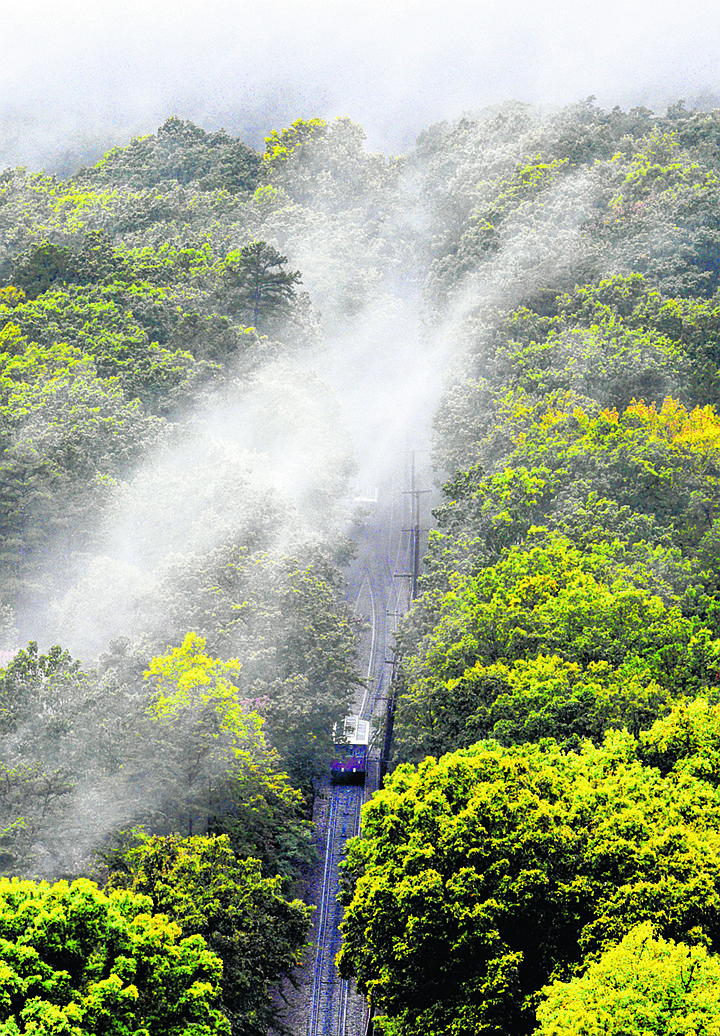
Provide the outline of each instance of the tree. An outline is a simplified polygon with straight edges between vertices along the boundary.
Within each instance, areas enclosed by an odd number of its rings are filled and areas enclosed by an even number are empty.
[[[82,246],[78,250],[66,245],[59,245],[46,240],[30,248],[15,261],[11,284],[24,292],[28,299],[34,299],[58,283],[75,283],[79,284],[102,283],[117,277],[129,277],[131,273],[127,259],[117,252],[107,234],[99,231],[91,231],[84,235]]]
[[[147,188],[172,180],[184,185],[195,184],[200,191],[224,190],[232,193],[252,191],[258,182],[261,158],[254,150],[239,140],[228,136],[223,130],[213,133],[208,133],[186,120],[170,116],[155,134],[134,140],[125,148],[113,148],[91,169],[82,169],[77,178],[85,185],[92,182],[120,184],[140,188]]]
[[[0,391],[7,391],[6,405],[0,407],[0,419],[8,442],[0,452],[0,562],[4,569],[3,590],[16,596],[24,580],[31,580],[45,560],[43,552],[54,539],[58,554],[55,569],[58,577],[64,565],[71,567],[73,554],[87,546],[91,527],[97,523],[101,509],[107,502],[116,478],[126,472],[145,450],[165,439],[168,426],[160,419],[146,415],[138,401],[128,402],[114,380],[95,377],[87,357],[79,362],[76,351],[59,348],[46,350],[34,349],[4,365],[0,357]]]
[[[78,1036],[145,1034],[149,1036],[227,1036],[231,1028],[218,1003],[222,963],[199,935],[181,939],[181,928],[162,914],[151,914],[151,898],[120,889],[107,895],[85,879],[51,885],[27,881],[0,879],[0,1031],[9,1036],[24,1034]]]
[[[236,769],[240,773],[269,767],[270,759],[262,733],[262,720],[256,712],[245,709],[235,682],[240,666],[236,659],[225,663],[206,654],[204,638],[189,632],[180,646],[152,659],[145,676],[153,689],[152,699],[139,731],[149,756],[161,762],[157,775],[148,775],[155,786],[155,795],[173,829],[182,824],[190,835],[205,829],[221,789]],[[135,764],[144,769],[142,759],[138,758]]]
[[[629,1033],[672,1033],[676,1036],[694,1036],[698,1033],[720,1033],[720,959],[702,946],[691,946],[655,937],[652,925],[646,922],[629,932],[618,945],[607,951],[580,976],[567,982],[555,982],[544,990],[545,997],[537,1012],[539,1024],[534,1036],[582,1036],[590,1032],[601,1032],[607,1036],[625,1036]]]
[[[260,326],[261,322],[271,316],[288,313],[290,303],[294,296],[294,285],[301,283],[301,273],[297,271],[292,272],[281,269],[288,259],[264,241],[255,241],[228,255],[226,261],[225,275],[231,290],[231,304],[233,311],[246,315],[255,327]]]
[[[537,527],[523,544],[504,551],[496,565],[487,566],[476,576],[451,575],[451,590],[432,595],[431,627],[415,629],[409,622],[403,632],[405,686],[400,697],[396,729],[400,759],[416,761],[427,753],[440,754],[490,736],[507,743],[551,737],[575,746],[586,736],[598,740],[608,727],[625,726],[635,733],[653,722],[678,694],[705,691],[717,673],[715,630],[695,616],[684,616],[662,575],[663,562],[672,569],[672,559],[659,552],[641,560],[641,550],[627,551],[619,544],[599,544],[581,551],[564,538]]]
[[[75,687],[88,681],[89,675],[81,672],[79,661],[75,660],[58,645],[52,647],[46,655],[40,654],[36,642],[30,642],[27,649],[17,652],[5,669],[0,669],[0,734],[11,732],[32,721],[42,712],[50,713],[66,699],[73,698]]]
[[[236,856],[257,858],[266,877],[281,876],[285,890],[304,877],[316,853],[305,799],[280,769],[278,756],[264,745],[260,718],[250,710],[254,702],[238,698],[239,690],[231,681],[238,667],[206,656],[199,637],[190,635],[182,646],[150,662],[151,679],[143,680],[144,658],[104,658],[102,674],[87,672],[58,646],[41,655],[35,643],[18,653],[0,673],[0,872],[52,878],[88,871],[94,850],[117,830],[139,824],[152,832],[227,833]]]
[[[287,161],[292,153],[314,139],[325,134],[328,125],[322,119],[314,118],[309,120],[298,119],[290,126],[281,131],[273,130],[269,137],[265,138],[266,149],[262,159],[266,168],[271,168]]]
[[[668,714],[658,719],[649,729],[640,733],[640,752],[646,762],[660,768],[662,772],[688,772],[716,786],[720,786],[720,704],[701,696],[693,698],[682,698],[676,702]],[[715,643],[720,649],[720,642]]]
[[[116,702],[99,704],[100,693],[94,672],[84,672],[77,661],[56,645],[43,655],[33,641],[26,650],[19,651],[0,674],[0,869],[5,873],[56,876],[76,871],[69,862],[89,832],[88,817],[82,818],[72,805],[76,786],[94,772],[96,800],[92,815],[99,818],[103,795],[97,778],[104,746],[96,742],[102,709],[108,730]]]
[[[262,878],[258,860],[237,859],[226,836],[181,838],[176,836],[150,838],[140,835],[138,843],[104,856],[111,869],[108,889],[125,888],[151,898],[153,910],[166,914],[180,925],[184,936],[202,936],[223,961],[222,1006],[238,1036],[263,1036],[270,1028],[281,1029],[272,987],[284,977],[292,977],[307,935],[311,909],[297,900],[291,902],[282,897],[280,877]]]
[[[397,1036],[532,1031],[533,1021],[528,998],[551,979],[567,979],[586,955],[603,951],[639,923],[650,920],[663,937],[720,946],[720,808],[714,787],[689,775],[666,778],[637,760],[635,740],[625,732],[608,735],[602,747],[564,753],[551,743],[503,750],[491,742],[413,766],[400,766],[363,810],[363,835],[351,842],[346,870],[344,941],[339,960],[342,975],[354,975],[378,1012],[376,1031]]]

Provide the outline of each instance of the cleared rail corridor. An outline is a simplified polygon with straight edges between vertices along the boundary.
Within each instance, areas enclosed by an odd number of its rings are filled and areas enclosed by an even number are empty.
[[[407,494],[395,489],[382,496],[356,530],[357,558],[351,574],[350,597],[356,616],[367,625],[361,644],[366,685],[355,706],[360,717],[370,720],[383,712],[389,675],[390,648],[399,617],[408,609],[410,588],[407,579],[411,563],[410,504]],[[339,865],[345,855],[347,840],[359,833],[361,804],[379,785],[379,748],[371,746],[366,787],[327,784],[324,792],[328,797],[323,865],[316,926],[312,995],[310,1000],[307,1036],[362,1036],[366,1029],[368,1014],[366,1003],[337,972],[335,959],[340,947],[339,926],[344,912],[337,901]]]

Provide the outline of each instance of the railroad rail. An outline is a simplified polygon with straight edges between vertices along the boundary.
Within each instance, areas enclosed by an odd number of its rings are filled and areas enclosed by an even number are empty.
[[[335,964],[335,958],[340,948],[339,926],[344,911],[337,900],[340,861],[345,854],[347,840],[359,832],[360,807],[363,800],[363,787],[355,785],[337,785],[333,789],[328,818],[328,827],[317,935],[312,994],[308,1032],[310,1036],[335,1036],[346,1033],[349,983],[339,977]]]
[[[321,885],[316,925],[312,991],[308,1015],[307,1036],[360,1036],[365,1032],[368,1014],[366,1003],[354,992],[350,983],[340,978],[335,961],[341,942],[339,928],[344,910],[337,901],[340,862],[345,856],[347,840],[359,833],[361,804],[377,787],[380,763],[369,751],[366,786],[327,783],[329,799]],[[370,721],[382,708],[388,675],[387,658],[390,639],[396,628],[398,615],[405,611],[409,603],[409,585],[396,577],[408,571],[412,546],[408,533],[407,500],[392,503],[366,532],[365,542],[361,543],[355,586],[355,613],[367,621],[368,630],[363,647],[365,688],[355,707],[360,718]]]

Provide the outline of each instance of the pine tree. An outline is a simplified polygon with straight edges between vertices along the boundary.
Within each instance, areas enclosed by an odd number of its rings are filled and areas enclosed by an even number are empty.
[[[264,318],[286,312],[294,295],[294,285],[301,282],[301,273],[297,271],[290,272],[282,268],[288,259],[271,246],[262,241],[255,241],[228,256],[226,271],[232,287],[232,305],[234,310],[247,314],[253,326],[258,327]]]

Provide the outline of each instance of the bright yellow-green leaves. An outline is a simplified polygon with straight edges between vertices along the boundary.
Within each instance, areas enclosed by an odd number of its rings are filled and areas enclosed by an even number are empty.
[[[25,301],[26,297],[24,292],[12,285],[0,288],[0,306],[5,306],[11,309]]]
[[[27,881],[0,879],[0,1031],[6,1036],[29,1032],[41,1036],[82,1036],[144,1034],[148,1036],[228,1036],[231,1027],[220,1007],[221,960],[208,949],[205,941],[199,934],[181,939],[181,928],[164,914],[153,914],[151,898],[122,889],[107,895],[86,879],[52,885]]]
[[[532,1029],[532,995],[552,977],[567,976],[586,954],[602,952],[646,920],[665,937],[695,942],[717,937],[716,913],[720,904],[720,805],[710,785],[689,775],[665,778],[638,760],[636,741],[625,731],[607,736],[603,745],[566,753],[549,743],[502,750],[492,742],[398,769],[363,811],[363,837],[351,843],[347,864],[355,882],[343,924],[345,940],[339,963],[345,974],[355,973],[375,1003],[381,1031],[406,1036],[467,1032],[466,1021],[473,1018],[472,1032],[522,1032]]]
[[[58,388],[58,383],[65,383],[69,388],[77,378],[88,381],[97,380],[95,368],[91,358],[81,352],[78,348],[62,343],[56,343],[49,347],[26,344],[25,352],[13,354],[9,349],[5,354],[0,353],[0,402],[8,408],[7,415],[14,420],[27,415],[38,406],[43,405],[43,399]],[[0,349],[8,349],[8,329],[20,331],[12,325],[7,325],[0,334]],[[111,380],[103,383],[111,391],[116,387]]]
[[[281,131],[273,130],[265,140],[266,148],[262,161],[269,167],[287,161],[294,151],[321,135],[325,132],[327,125],[324,120],[317,118],[308,120],[298,119],[289,126]]]
[[[516,209],[531,202],[555,181],[563,167],[567,165],[567,159],[555,159],[544,163],[538,155],[534,162],[528,158],[527,163],[519,166],[512,177],[507,181],[500,184],[497,199],[489,210],[479,213],[477,217],[477,226],[480,231],[491,232],[496,230],[503,218]]]
[[[272,993],[273,985],[300,962],[312,910],[298,900],[290,901],[283,897],[280,877],[262,877],[258,860],[237,858],[227,837],[141,837],[139,843],[124,851],[112,855],[110,887],[128,888],[135,894],[151,897],[154,910],[168,915],[180,925],[184,935],[202,936],[223,961],[222,1006],[232,1019],[234,1032],[262,1032],[274,1027],[278,1012]]]
[[[586,1036],[590,1033],[602,1033],[606,1036],[627,1036],[633,1034],[688,1036],[716,1036],[720,1031],[720,958],[707,952],[704,946],[691,946],[656,937],[652,924],[646,922],[629,932],[617,946],[607,951],[579,977],[567,982],[556,982],[544,990],[546,997],[538,1009],[539,1026],[535,1036]]]
[[[659,411],[654,404],[647,405],[642,401],[631,404],[623,415],[625,424],[630,427],[635,425],[643,430],[649,442],[666,444],[677,450],[687,449],[703,463],[716,462],[720,459],[720,418],[712,406],[697,407],[689,411],[675,400],[666,398]]]
[[[682,192],[690,192],[696,195],[709,190],[716,190],[720,184],[718,176],[691,159],[682,148],[675,132],[666,132],[656,129],[651,132],[628,162],[623,153],[618,153],[611,161],[625,170],[624,179],[620,193],[614,197],[610,203],[611,207],[619,207],[630,202],[638,202],[649,198],[654,203],[666,196],[673,198]]]
[[[716,459],[720,448],[720,418],[712,406],[697,407],[690,411],[677,400],[667,397],[659,408],[642,400],[632,402],[621,412],[614,408],[603,409],[595,418],[577,406],[561,409],[554,406],[532,410],[524,407],[527,423],[525,430],[517,433],[515,440],[517,451],[512,459],[531,453],[536,455],[542,448],[567,445],[570,455],[610,448],[617,450],[623,440],[637,452],[654,445],[661,445],[677,452],[683,451],[691,458],[697,457],[702,465],[704,459]]]
[[[677,695],[704,691],[718,679],[720,642],[711,627],[685,615],[650,566],[673,563],[660,553],[647,565],[615,543],[582,550],[565,538],[534,528],[523,543],[504,552],[499,562],[472,576],[451,575],[451,590],[435,598],[433,627],[404,664],[406,684],[400,701],[396,731],[402,757],[415,759],[469,745],[482,737],[495,737],[507,744],[553,737],[575,746],[586,736],[598,741],[606,729],[619,726],[638,732],[664,713]]]
[[[9,320],[0,331],[0,355],[10,356],[14,356],[24,352],[28,345],[27,338],[24,336],[20,327]]]
[[[240,664],[235,659],[225,662],[212,658],[205,653],[205,639],[189,632],[180,647],[172,649],[162,656],[154,657],[144,677],[153,682],[157,690],[149,713],[161,721],[173,721],[183,713],[214,714],[215,738],[226,733],[235,752],[239,754],[265,747],[261,732],[262,721],[258,713],[243,709],[237,684],[232,682],[240,673]]]

